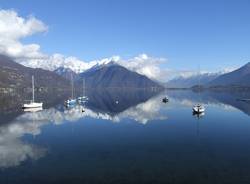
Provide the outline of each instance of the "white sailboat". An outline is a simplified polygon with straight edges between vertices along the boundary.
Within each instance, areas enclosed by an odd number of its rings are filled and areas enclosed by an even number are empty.
[[[195,113],[199,113],[200,114],[205,112],[205,107],[201,104],[197,104],[193,106],[193,112]]]
[[[89,99],[88,98],[85,94],[85,79],[83,79],[83,92],[82,96],[78,97],[78,102],[81,103],[85,102]]]
[[[193,106],[193,113],[200,114],[205,112],[205,107],[200,103],[199,103]],[[198,89],[199,87],[198,91],[199,89],[198,94],[200,99],[200,77],[199,75]],[[199,73],[200,75],[200,72]]]
[[[74,91],[74,86],[73,77],[71,73],[71,98],[65,101],[65,105],[67,106],[71,106],[76,104],[76,99],[74,99],[74,93],[73,89]]]
[[[34,85],[34,76],[32,76],[32,100],[29,101],[31,102],[23,104],[23,108],[25,109],[30,108],[42,108],[43,104],[42,102],[38,103],[39,102],[35,102],[35,96],[34,92],[35,94]]]

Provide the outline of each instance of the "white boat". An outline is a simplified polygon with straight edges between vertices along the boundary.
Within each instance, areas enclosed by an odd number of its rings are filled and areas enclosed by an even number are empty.
[[[29,102],[31,103],[23,104],[23,108],[41,108],[43,105],[43,103],[38,103],[31,101]]]
[[[196,113],[200,113],[198,114],[203,113],[205,112],[205,107],[203,105],[199,104],[195,105],[193,108],[193,112]]]
[[[27,108],[42,108],[43,104],[42,102],[35,102],[35,96],[34,92],[35,94],[34,85],[34,76],[32,76],[32,100],[28,101],[30,102],[28,103],[23,104],[22,108],[26,109]]]
[[[65,105],[68,106],[72,106],[76,104],[76,99],[74,97],[74,90],[73,92],[74,88],[74,86],[73,77],[71,73],[71,98],[69,98],[69,99],[65,101]]]

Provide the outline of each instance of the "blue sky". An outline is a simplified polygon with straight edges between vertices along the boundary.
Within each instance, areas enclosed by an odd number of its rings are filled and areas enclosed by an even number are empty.
[[[167,61],[161,64],[164,67],[175,69],[197,69],[198,65],[203,69],[211,71],[221,69],[225,67],[240,66],[250,61],[250,0],[226,0],[222,1],[186,0],[111,0],[54,1],[44,0],[39,1],[29,0],[0,0],[0,8],[5,9],[14,9],[21,16],[26,17],[31,14],[46,24],[49,28],[48,32],[44,34],[36,34],[32,36],[24,38],[21,42],[28,43],[38,43],[41,47],[42,51],[49,54],[58,53],[62,53],[69,56],[75,56],[85,61],[118,55],[127,58],[133,57],[141,53],[145,53],[151,56],[167,58]]]

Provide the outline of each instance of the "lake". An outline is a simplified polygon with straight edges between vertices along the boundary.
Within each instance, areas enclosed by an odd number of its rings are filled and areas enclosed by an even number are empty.
[[[244,91],[204,91],[200,94],[191,90],[169,90],[160,92],[149,90],[94,90],[87,92],[89,101],[83,105],[78,105],[68,108],[64,107],[63,103],[68,94],[61,95],[55,94],[37,96],[39,100],[44,100],[46,106],[43,110],[35,112],[23,112],[20,108],[22,95],[4,95],[0,97],[0,183],[7,184],[62,184],[66,183],[115,184],[145,184],[171,183],[182,184],[209,184],[250,183],[250,102],[239,101],[238,98],[250,98],[250,92]],[[206,113],[199,116],[192,114],[192,106],[198,102],[202,102],[206,108]],[[162,98],[166,95],[170,98],[168,103],[162,103]]]

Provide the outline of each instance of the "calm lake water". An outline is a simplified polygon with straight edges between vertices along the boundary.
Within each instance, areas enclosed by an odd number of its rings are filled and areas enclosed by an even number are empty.
[[[45,109],[37,112],[24,112],[14,103],[19,101],[13,97],[1,96],[0,104],[0,184],[44,184],[51,183],[62,184],[66,183],[113,184],[152,184],[165,183],[187,184],[225,184],[246,184],[250,182],[250,102],[243,102],[236,99],[241,98],[249,98],[250,92],[240,92],[204,91],[200,95],[190,90],[170,90],[158,93],[154,91],[125,91],[121,90],[107,91],[94,91],[88,92],[89,100],[84,106],[79,105],[69,108],[63,106],[64,95],[59,96],[50,103],[45,101]],[[205,115],[198,117],[192,114],[192,106],[199,101],[203,101],[206,108]],[[170,100],[168,103],[162,103],[162,98],[167,94]],[[44,99],[53,99],[53,95],[50,95]],[[85,112],[81,112],[84,107]]]

